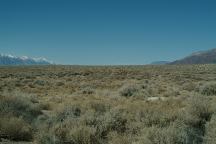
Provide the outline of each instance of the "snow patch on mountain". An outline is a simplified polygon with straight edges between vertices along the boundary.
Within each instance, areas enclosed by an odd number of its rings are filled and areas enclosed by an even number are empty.
[[[9,54],[0,54],[0,65],[47,65],[54,64],[54,63],[50,61],[45,58],[39,57],[41,58],[31,58],[27,56],[23,56],[19,57]]]

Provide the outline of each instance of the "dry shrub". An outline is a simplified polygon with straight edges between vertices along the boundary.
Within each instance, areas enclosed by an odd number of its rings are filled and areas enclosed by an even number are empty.
[[[17,94],[12,93],[8,93],[4,96],[0,96],[0,112],[3,116],[5,114],[9,114],[9,113],[17,117],[18,117],[22,116],[25,120],[29,121],[29,122],[34,120],[37,116],[41,114],[41,109],[39,105],[33,103],[29,98],[25,97],[20,93],[15,93]]]
[[[102,144],[108,141],[108,137],[109,133],[114,132],[118,133],[120,135],[124,134],[126,132],[127,128],[127,119],[121,110],[112,110],[108,112],[101,114],[93,113],[89,111],[79,116],[74,116],[74,112],[77,110],[73,108],[70,109],[67,109],[62,111],[61,113],[57,114],[57,117],[52,118],[51,123],[51,127],[47,126],[43,126],[46,128],[48,128],[48,132],[45,132],[48,134],[43,135],[42,136],[40,132],[44,131],[44,128],[42,128],[38,134],[37,138],[40,143],[52,143],[54,138],[56,142],[62,143],[81,144]],[[61,118],[61,120],[57,119]],[[52,137],[54,136],[55,138]]]
[[[150,89],[147,85],[141,84],[131,83],[127,83],[123,85],[119,90],[120,97],[121,96],[126,97],[130,97],[134,96],[144,98],[148,96],[151,96],[152,94],[152,89]]]
[[[173,122],[180,117],[179,116],[180,111],[178,110],[181,105],[180,102],[171,100],[168,101],[164,101],[154,102],[149,103],[139,111],[138,112],[139,118],[142,123],[147,127],[157,126],[160,127],[165,127],[169,125],[169,124]],[[180,105],[178,105],[174,103],[178,103]]]
[[[205,135],[204,140],[204,144],[215,144],[216,138],[216,114],[213,114],[213,115],[211,119],[206,125]]]
[[[170,126],[162,128],[153,126],[154,127],[145,128],[141,131],[143,131],[141,136],[140,137],[139,143],[152,144],[180,144],[186,143],[187,139],[187,132],[186,127],[183,122],[177,121],[173,123]]]
[[[81,92],[82,94],[87,95],[95,94],[95,89],[91,87],[86,87],[82,89]]]
[[[94,111],[95,109],[95,112],[101,114],[105,113],[109,108],[110,110],[110,106],[103,102],[93,102],[91,103],[91,107]]]
[[[205,134],[205,125],[207,121],[209,121],[213,112],[211,106],[210,99],[209,101],[208,97],[200,96],[192,96],[189,100],[186,108],[185,109],[185,113],[183,116],[183,118],[185,123],[188,127],[188,142],[191,143],[197,143],[199,144],[203,142],[203,137]]]
[[[59,81],[61,82],[57,82],[56,85],[57,86],[64,86],[65,84],[66,83]]]
[[[131,136],[124,134],[126,135],[122,134],[118,134],[117,132],[110,132],[108,136],[108,144],[131,144],[133,142],[133,138]]]
[[[127,118],[123,111],[119,110],[112,110],[103,114],[97,115],[96,115],[93,113],[86,113],[86,115],[80,120],[82,121],[87,125],[96,129],[96,134],[98,138],[102,139],[106,139],[109,133],[112,132],[116,132],[120,134],[125,133],[127,129]]]
[[[94,128],[80,125],[80,126],[75,127],[72,129],[70,131],[66,137],[67,141],[73,144],[96,144],[98,140],[96,137],[95,132],[97,131]]]
[[[64,122],[65,123],[55,125],[54,130],[54,135],[55,135],[57,140],[61,143],[81,144],[93,144],[97,141],[95,133],[95,129],[91,127],[86,126],[81,124],[77,124],[73,121],[68,120]]]
[[[78,120],[70,118],[71,119],[67,119],[61,122],[53,123],[52,127],[48,128],[50,127],[45,126],[41,129],[37,135],[37,139],[38,143],[45,144],[59,143],[60,144],[64,143],[75,144],[95,144],[100,143],[100,138],[97,137],[96,133],[96,129],[93,127],[88,126]]]
[[[114,109],[104,115],[102,118],[102,122],[106,123],[104,124],[107,125],[107,130],[110,131],[115,131],[119,133],[124,133],[126,131],[127,119],[126,115],[124,115],[124,111],[122,110],[118,110]]]
[[[211,104],[208,98],[201,96],[192,96],[189,100],[187,106],[185,110],[186,112],[185,118],[189,125],[193,126],[202,125],[200,124],[204,123],[210,119],[212,113]]]
[[[80,117],[81,115],[81,110],[79,106],[66,106],[62,109],[58,110],[55,117],[54,118],[57,122],[61,122],[68,119],[75,119]]]
[[[0,97],[0,138],[3,138],[14,141],[31,141],[33,138],[33,124],[36,120],[39,115],[42,114],[41,109],[39,104],[37,103],[32,99],[30,97],[28,98],[23,94],[19,92],[13,93],[4,92]]]
[[[134,84],[125,84],[127,85],[123,85],[121,88],[119,92],[121,96],[127,97],[134,96],[139,90],[138,86]]]
[[[190,91],[195,91],[197,85],[196,84],[191,82],[186,82],[188,83],[184,83],[182,87],[183,90],[186,90],[192,92]]]
[[[32,130],[30,125],[23,120],[22,118],[10,117],[3,117],[5,118],[0,118],[0,138],[11,139],[9,140],[20,141],[28,141],[32,140],[33,136]]]
[[[42,80],[36,80],[34,83],[34,85],[43,86],[44,86],[48,83],[46,81]]]
[[[216,95],[216,83],[214,82],[210,82],[212,83],[207,83],[202,86],[201,86],[200,90],[201,94],[209,96],[212,95]]]

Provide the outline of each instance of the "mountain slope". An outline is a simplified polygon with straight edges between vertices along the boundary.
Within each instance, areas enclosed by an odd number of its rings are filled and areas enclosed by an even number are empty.
[[[13,55],[8,55],[0,54],[0,65],[48,65],[53,63],[49,61],[44,58],[30,58],[26,56],[21,57],[11,56]]]
[[[170,64],[212,64],[216,63],[216,48],[214,49],[213,49],[206,51],[193,53],[193,54],[189,56],[179,60],[177,60],[173,62],[169,63]]]

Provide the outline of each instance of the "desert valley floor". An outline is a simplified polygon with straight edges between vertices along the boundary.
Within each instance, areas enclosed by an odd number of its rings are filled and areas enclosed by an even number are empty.
[[[216,138],[216,65],[182,65],[176,66],[172,65],[152,66],[147,66],[40,66],[0,67],[0,143],[17,143],[56,144],[162,144],[215,144]]]

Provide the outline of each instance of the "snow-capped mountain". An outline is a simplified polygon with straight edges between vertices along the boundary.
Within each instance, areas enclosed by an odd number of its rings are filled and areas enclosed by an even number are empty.
[[[4,54],[0,54],[0,65],[48,65],[53,64],[53,63],[49,61],[45,58],[32,58],[25,56],[20,57],[14,56],[9,54],[9,55]]]

